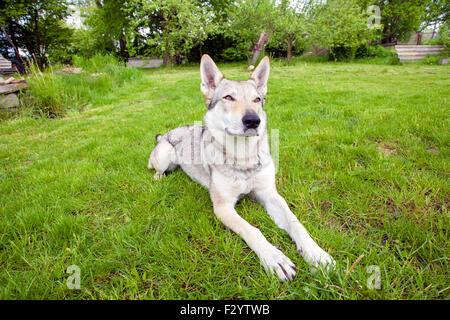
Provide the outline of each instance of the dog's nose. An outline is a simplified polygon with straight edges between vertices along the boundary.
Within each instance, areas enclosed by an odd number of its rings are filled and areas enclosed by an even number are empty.
[[[261,121],[258,115],[254,113],[250,113],[245,115],[244,116],[242,119],[243,124],[246,129],[256,129],[259,125]]]

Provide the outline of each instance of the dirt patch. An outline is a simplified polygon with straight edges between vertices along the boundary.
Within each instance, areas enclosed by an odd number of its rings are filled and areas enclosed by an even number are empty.
[[[381,245],[383,245],[383,246],[389,241],[389,237],[387,233],[384,233],[381,238]]]
[[[385,142],[382,142],[377,144],[376,148],[379,153],[389,156],[393,154],[396,150],[396,147],[393,145],[389,143]]]
[[[402,207],[408,212],[414,212],[416,210],[416,206],[414,201],[412,200],[407,202],[406,202],[402,204]]]
[[[331,206],[330,202],[326,200],[322,200],[320,204],[320,208],[323,212],[328,211],[331,207]]]
[[[441,199],[439,199],[434,197],[432,198],[431,199],[431,207],[432,209],[441,213],[443,213],[444,210],[448,209],[450,200],[449,198]]]
[[[425,151],[432,153],[436,155],[439,155],[440,154],[438,150],[436,149],[435,149],[431,148],[433,149],[428,149]]]
[[[392,198],[388,197],[386,201],[385,202],[385,207],[387,211],[391,213],[395,213],[399,211],[399,207],[397,206]],[[394,218],[397,218],[395,215]]]

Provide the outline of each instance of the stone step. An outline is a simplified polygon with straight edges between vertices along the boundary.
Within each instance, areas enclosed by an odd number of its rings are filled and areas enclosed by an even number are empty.
[[[444,48],[443,46],[433,45],[434,46],[428,45],[396,45],[395,48],[397,54],[400,60],[419,60],[425,58],[429,55],[438,55]]]
[[[425,56],[414,56],[412,57],[399,57],[400,61],[409,60],[420,60],[426,58]]]
[[[400,54],[406,55],[413,54],[420,54],[425,55],[429,54],[432,55],[436,55],[441,53],[441,51],[398,51],[395,53]]]
[[[412,56],[419,55],[423,56],[430,55],[436,55],[440,53],[438,52],[407,52],[397,52],[398,55],[407,56]]]
[[[441,45],[395,45],[395,48],[445,48]]]
[[[413,56],[424,56],[424,57],[428,55],[438,55],[436,54],[424,53],[420,53],[414,52],[416,53],[399,53],[396,55],[401,56],[406,56],[404,57]]]
[[[418,60],[426,58],[428,56],[420,55],[416,55],[412,56],[399,56],[399,59],[402,60]]]
[[[397,52],[439,52],[443,50],[443,48],[430,48],[420,49],[406,48],[402,48],[400,49],[396,49]]]

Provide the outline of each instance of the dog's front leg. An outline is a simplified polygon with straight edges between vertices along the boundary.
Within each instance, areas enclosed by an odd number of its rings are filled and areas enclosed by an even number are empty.
[[[295,265],[279,250],[267,241],[267,240],[259,230],[251,225],[244,219],[240,217],[234,208],[234,204],[228,201],[224,201],[223,198],[216,194],[215,193],[212,197],[215,215],[229,228],[236,233],[239,234],[248,245],[257,255],[260,259],[262,264],[267,272],[276,274],[278,278],[285,281],[290,280],[295,276]]]
[[[256,192],[255,194],[258,201],[264,206],[266,210],[277,225],[288,233],[297,246],[298,251],[306,261],[314,266],[321,266],[327,268],[327,269],[335,265],[334,259],[317,244],[311,237],[303,225],[299,221],[289,208],[284,198],[279,195],[275,188],[270,188],[272,189]]]

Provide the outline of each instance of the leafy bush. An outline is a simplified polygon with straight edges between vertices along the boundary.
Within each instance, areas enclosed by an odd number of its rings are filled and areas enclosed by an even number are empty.
[[[421,60],[420,63],[430,65],[438,64],[439,59],[443,57],[438,56],[434,56],[428,55],[428,56]]]
[[[374,46],[364,46],[366,45],[360,47],[356,50],[355,59],[358,59],[358,61],[370,64],[391,65],[397,65],[401,64],[401,63],[396,53],[394,48],[386,48],[380,45]]]
[[[426,42],[426,45],[443,45],[446,49],[446,54],[450,53],[449,51],[450,47],[450,23],[448,22],[441,26],[435,38],[430,40]]]
[[[384,57],[378,57],[364,58],[356,60],[357,62],[361,62],[365,64],[380,65],[401,65],[402,63],[398,57],[397,55],[390,55],[392,56]]]
[[[431,65],[435,65],[439,64],[439,60],[444,58],[448,58],[449,57],[448,53],[444,52],[440,53],[442,54],[436,55],[429,55],[423,59],[419,61],[419,63],[424,64]]]
[[[329,59],[332,61],[344,61],[353,59],[355,56],[357,49],[356,47],[348,46],[337,46],[335,47],[331,47],[329,51]]]
[[[72,59],[72,55],[70,54],[68,49],[64,48],[56,48],[49,53],[48,58],[49,59],[45,59],[45,63],[49,62],[53,64],[57,64],[70,65],[73,63]]]
[[[437,38],[433,39],[432,39],[426,42],[425,45],[444,45],[444,43],[443,39]]]
[[[438,33],[438,37],[441,41],[445,48],[444,54],[448,55],[446,56],[450,55],[450,22],[447,21],[446,23],[441,26],[439,31]]]
[[[283,58],[276,58],[271,60],[271,64],[275,67],[282,67],[289,66],[293,67],[293,66],[309,64],[324,63],[329,63],[329,60],[328,55],[322,55],[318,56],[294,56],[289,62],[287,59]]]
[[[74,67],[82,68],[82,72],[77,74],[73,73],[67,74],[55,74],[52,67],[41,73],[36,65],[30,65],[31,74],[26,79],[30,86],[25,92],[22,99],[24,107],[30,107],[43,116],[55,117],[63,115],[68,108],[75,108],[80,110],[88,104],[97,104],[103,102],[120,87],[124,86],[127,82],[131,82],[140,79],[142,75],[141,71],[135,68],[130,68],[111,55],[108,56],[96,55],[90,59],[77,56],[73,56]]]
[[[80,56],[82,56],[86,58],[90,58],[102,52],[108,52],[109,47],[107,45],[108,41],[104,38],[108,37],[96,37],[94,30],[80,28],[75,30],[72,39],[70,50],[71,53]]]
[[[209,36],[203,43],[199,43],[187,52],[187,61],[194,62],[199,62],[201,58],[202,54],[206,53],[212,57],[215,62],[220,62],[224,61],[223,55],[228,58],[226,61],[236,61],[228,57],[231,56],[235,56],[232,51],[224,54],[224,50],[235,46],[236,42],[225,34],[222,32]],[[244,49],[244,54],[238,53],[236,57],[244,56],[239,60],[244,60],[247,58],[246,54],[247,48]]]
[[[248,53],[249,55],[248,49],[243,42],[234,47],[231,47],[227,48],[222,52],[221,57],[223,61],[242,61],[248,59]]]
[[[270,39],[270,40],[265,47],[265,52],[274,58],[279,58],[286,57],[287,55],[287,45],[281,40],[274,36]],[[305,41],[298,41],[298,40],[293,43],[292,51],[292,55],[295,56],[301,56],[304,52],[306,48],[306,44]]]
[[[386,58],[395,55],[395,51],[393,51],[380,45],[373,46],[362,45],[358,47],[350,46],[346,46],[332,47],[329,54],[330,60],[337,61],[342,61],[355,59],[368,58]]]
[[[389,49],[384,47],[380,45],[374,46],[368,46],[364,45],[359,47],[356,51],[355,58],[359,59],[364,58],[385,58],[396,54],[394,49]]]

